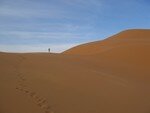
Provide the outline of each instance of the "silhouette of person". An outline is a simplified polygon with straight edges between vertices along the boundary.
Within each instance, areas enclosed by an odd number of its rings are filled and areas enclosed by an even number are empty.
[[[48,48],[48,52],[50,53],[50,48]]]

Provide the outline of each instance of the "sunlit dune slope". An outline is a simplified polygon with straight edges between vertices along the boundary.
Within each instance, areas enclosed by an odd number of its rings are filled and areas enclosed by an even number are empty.
[[[77,46],[70,49],[62,53],[64,54],[68,54],[83,55],[89,55],[98,54],[102,52],[108,51],[113,49],[126,47],[131,46],[134,48],[134,46],[145,47],[145,48],[150,45],[150,30],[135,29],[133,30],[129,30],[123,31],[104,40],[100,41],[93,42]],[[137,49],[139,49],[138,47]]]
[[[126,78],[127,74],[129,74],[129,76],[130,77],[136,77],[141,80],[144,79],[144,82],[148,77],[147,82],[149,82],[149,77],[150,57],[150,30],[138,29],[132,29],[134,30],[129,30],[123,31],[117,34],[106,39],[101,41],[93,42],[81,45],[78,46],[70,49],[62,53],[62,54],[71,55],[76,55],[84,58],[93,63],[99,67],[101,67],[101,69],[105,66],[109,68],[104,68],[108,71],[107,72],[111,71],[110,72],[114,73],[116,69],[116,73],[122,73],[122,76],[124,73]],[[134,74],[131,74],[128,73],[134,73]],[[135,73],[139,73],[137,74],[135,74]]]
[[[98,64],[102,63],[103,62],[112,62],[108,65],[113,64],[114,64],[114,68],[116,63],[118,63],[118,66],[122,65],[133,66],[135,67],[136,66],[135,70],[139,69],[140,70],[145,69],[149,70],[150,62],[150,30],[147,30],[136,29],[132,30],[127,30],[119,33],[106,39],[101,41],[93,42],[81,45],[78,46],[70,49],[62,53],[62,54],[71,55],[85,56],[85,59],[89,58],[90,61],[94,61]]]

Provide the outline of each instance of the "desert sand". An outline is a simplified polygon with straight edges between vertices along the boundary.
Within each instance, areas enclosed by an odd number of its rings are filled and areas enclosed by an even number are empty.
[[[127,30],[119,33],[104,40],[89,43],[77,46],[59,54],[49,53],[5,53],[1,52],[0,55],[0,113],[150,113],[150,30],[144,30],[136,29],[134,30]]]

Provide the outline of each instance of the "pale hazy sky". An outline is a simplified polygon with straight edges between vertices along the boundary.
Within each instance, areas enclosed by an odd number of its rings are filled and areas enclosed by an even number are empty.
[[[150,0],[0,0],[0,51],[19,52],[32,52],[37,51],[42,52],[46,51],[50,47],[53,52],[60,52],[69,48],[76,45],[87,42],[91,41],[100,40],[126,29],[142,28],[146,29],[150,29]]]

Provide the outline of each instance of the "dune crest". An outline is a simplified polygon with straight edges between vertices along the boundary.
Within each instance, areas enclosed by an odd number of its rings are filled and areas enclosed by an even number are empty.
[[[135,44],[135,46],[139,45],[137,46],[149,46],[150,44],[150,30],[134,29],[133,30],[129,30],[123,31],[119,33],[108,38],[101,41],[98,41],[85,44],[80,45],[72,48],[68,50],[63,52],[63,54],[67,54],[80,55],[89,55],[100,54],[101,52],[105,52],[105,51],[117,48],[125,46],[131,46],[129,45],[134,46]]]

